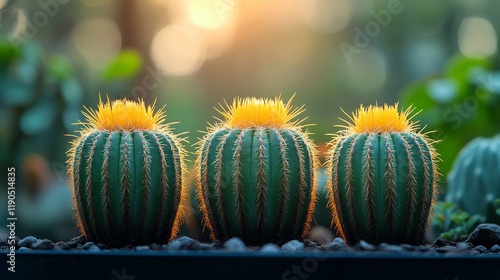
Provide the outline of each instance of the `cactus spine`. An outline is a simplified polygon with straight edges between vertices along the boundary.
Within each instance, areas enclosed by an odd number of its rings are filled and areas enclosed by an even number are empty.
[[[435,163],[437,155],[426,135],[416,131],[416,124],[409,121],[412,110],[410,108],[403,112],[398,112],[397,106],[386,106],[382,107],[362,107],[350,119],[352,123],[346,121],[348,125],[332,139],[327,166],[330,177],[329,181],[330,191],[329,195],[333,216],[333,222],[338,232],[350,245],[362,240],[374,243],[382,242],[418,244],[423,242],[426,231],[429,225],[429,218],[437,189],[438,171]]]
[[[97,112],[89,108],[85,114],[88,122],[82,124],[84,128],[73,142],[72,147],[68,152],[68,170],[78,225],[83,235],[96,242],[121,244],[126,243],[163,243],[176,236],[182,216],[182,205],[186,196],[184,185],[184,151],[178,137],[172,133],[167,125],[161,124],[165,117],[162,110],[153,113],[154,106],[145,107],[144,103],[116,100],[111,105],[109,101],[105,104],[100,101]]]
[[[459,154],[453,165],[451,170],[447,177],[448,186],[446,200],[454,203],[461,209],[472,214],[480,214],[484,216],[487,222],[500,224],[500,216],[496,214],[496,208],[493,202],[496,199],[500,198],[500,135],[490,138],[478,137],[465,146]]]
[[[250,98],[235,100],[232,105],[220,111],[226,120],[210,127],[204,138],[200,141],[197,162],[197,194],[201,210],[204,214],[204,225],[209,228],[213,239],[224,240],[237,235],[247,243],[260,244],[267,242],[281,242],[300,237],[308,231],[316,198],[315,187],[316,150],[306,133],[302,132],[300,121],[290,121],[304,110],[300,108],[291,110],[291,98],[285,106],[279,97],[274,100]]]

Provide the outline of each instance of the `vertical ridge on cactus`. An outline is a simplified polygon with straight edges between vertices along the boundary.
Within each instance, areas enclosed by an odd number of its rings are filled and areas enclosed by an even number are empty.
[[[72,142],[72,146],[68,151],[68,172],[73,193],[73,200],[77,224],[83,235],[93,241],[105,243],[139,243],[166,242],[176,236],[183,214],[182,206],[186,199],[184,151],[180,138],[171,131],[168,124],[163,124],[165,115],[162,109],[154,112],[154,105],[146,107],[143,101],[136,102],[124,100],[117,100],[111,103],[108,98],[106,103],[100,101],[97,110],[89,109],[84,113],[87,121],[78,123],[84,126]]]
[[[396,106],[378,106],[360,107],[349,119],[339,132],[331,139],[327,162],[329,197],[329,204],[333,214],[332,222],[337,232],[350,244],[363,240],[374,243],[388,242],[393,243],[408,243],[417,244],[423,242],[432,214],[432,209],[438,189],[437,182],[439,174],[436,164],[439,156],[432,146],[433,142],[423,133],[417,131],[417,124],[410,121],[413,110],[409,108],[405,111],[399,112]]]
[[[210,230],[212,239],[224,240],[237,235],[248,243],[280,242],[302,237],[309,229],[316,197],[315,172],[317,163],[315,146],[308,137],[307,132],[302,132],[301,121],[292,120],[303,111],[303,107],[292,109],[290,100],[285,104],[279,96],[275,99],[239,98],[219,111],[225,119],[209,127],[208,131],[198,145],[198,155],[196,163],[197,195],[201,210],[204,215],[204,225]]]

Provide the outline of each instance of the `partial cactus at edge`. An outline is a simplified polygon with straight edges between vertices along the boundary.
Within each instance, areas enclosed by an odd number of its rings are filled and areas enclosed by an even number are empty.
[[[446,201],[452,202],[456,203],[457,207],[471,214],[478,214],[482,215],[486,218],[486,222],[500,224],[500,216],[496,214],[496,208],[493,202],[496,199],[500,198],[500,135],[490,138],[479,137],[473,140],[462,149],[454,163],[452,168],[447,177],[448,188],[446,193]]]
[[[285,105],[279,97],[274,100],[250,98],[234,100],[232,105],[219,111],[226,119],[220,123],[211,126],[199,144],[197,164],[197,194],[201,210],[204,214],[204,224],[210,230],[213,239],[225,240],[236,235],[249,244],[260,244],[268,242],[282,242],[302,237],[309,229],[316,198],[315,173],[316,165],[316,152],[314,144],[303,131],[299,121],[290,121],[303,111],[302,107],[291,110],[291,99]]]
[[[398,244],[404,243],[413,244],[422,244],[431,220],[432,208],[438,188],[437,183],[439,174],[436,166],[437,154],[426,135],[418,132],[415,123],[410,122],[411,107],[402,112],[398,112],[397,105],[384,107],[375,106],[361,107],[353,116],[349,116],[351,122],[345,121],[347,125],[333,138],[328,158],[327,170],[330,176],[329,181],[330,190],[329,195],[333,216],[333,224],[340,235],[350,244],[354,244],[361,240],[377,244],[383,242]]]
[[[154,112],[154,105],[146,107],[143,101],[139,102],[117,100],[112,103],[108,100],[105,104],[101,101],[98,105],[98,110],[87,109],[85,115],[87,122],[81,123],[84,127],[80,134],[72,143],[72,147],[68,152],[68,170],[78,226],[84,236],[95,242],[124,244],[123,243],[164,243],[176,236],[182,217],[182,206],[186,196],[184,177],[185,169],[183,159],[185,153],[178,137],[171,132],[169,126],[163,123],[166,114],[161,110]]]

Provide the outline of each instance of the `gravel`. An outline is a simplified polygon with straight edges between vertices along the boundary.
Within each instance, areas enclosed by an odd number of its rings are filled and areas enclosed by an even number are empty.
[[[400,246],[394,245],[386,243],[382,243],[381,245],[380,243],[379,249],[383,251],[394,252],[402,252],[405,250]]]
[[[194,240],[194,239],[184,236],[170,242],[167,247],[168,249],[173,250],[180,250],[187,249],[196,245],[197,241]]]
[[[38,239],[35,243],[30,246],[34,249],[44,250],[48,250],[53,249],[54,245],[54,243],[50,240],[46,239],[40,240],[42,239]]]
[[[150,247],[148,246],[139,246],[135,247],[135,250],[138,251],[145,251],[150,250]]]
[[[280,247],[273,243],[270,243],[263,245],[261,249],[261,252],[265,253],[274,252],[279,252],[281,251]]]
[[[237,237],[233,237],[226,241],[223,245],[223,247],[227,250],[233,251],[242,252],[246,250],[246,246],[244,242],[239,238]]]
[[[376,247],[373,245],[363,240],[361,240],[358,244],[358,246],[362,249],[360,250],[368,251],[372,251],[376,250]]]
[[[488,250],[485,246],[481,245],[478,246],[477,247],[476,245],[475,250],[481,253],[485,253],[489,251]]]
[[[29,236],[19,239],[16,246],[17,251],[48,250],[65,251],[69,250],[93,252],[101,252],[123,250],[142,252],[155,251],[182,250],[219,250],[237,252],[256,252],[267,253],[316,251],[331,252],[354,252],[358,251],[369,253],[374,252],[395,253],[400,254],[406,252],[412,254],[435,254],[439,255],[448,254],[483,255],[500,255],[500,226],[492,224],[480,224],[465,242],[454,242],[443,239],[437,239],[434,243],[416,246],[407,244],[398,245],[385,243],[377,244],[371,244],[363,240],[358,243],[347,246],[343,239],[338,237],[327,243],[306,239],[302,241],[294,240],[284,243],[281,247],[273,243],[269,243],[262,246],[246,246],[240,238],[234,237],[229,239],[222,243],[218,241],[211,243],[202,243],[187,236],[183,236],[173,240],[167,244],[151,244],[129,245],[120,247],[100,243],[96,244],[83,236],[79,236],[67,241],[59,241],[55,243],[47,239],[39,239],[33,236]],[[0,250],[7,250],[9,246],[5,243],[0,243]]]
[[[490,248],[490,251],[494,253],[500,252],[500,245],[496,244],[494,245]]]
[[[37,242],[37,238],[36,238],[33,236],[28,236],[22,239],[18,242],[18,246],[22,247],[31,248],[32,245]]]
[[[292,252],[301,251],[303,250],[305,246],[304,243],[297,240],[292,240],[282,245],[281,250],[287,252]]]
[[[333,251],[341,249],[346,247],[346,245],[342,238],[337,237],[329,244],[324,245],[323,248],[326,250],[333,250]]]

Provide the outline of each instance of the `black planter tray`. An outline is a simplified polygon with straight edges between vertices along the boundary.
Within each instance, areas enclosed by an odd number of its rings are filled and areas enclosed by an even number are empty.
[[[0,279],[112,279],[116,280],[165,279],[327,279],[455,279],[500,279],[500,256],[484,254],[473,256],[469,254],[444,254],[420,252],[406,252],[402,253],[353,251],[347,252],[271,252],[249,251],[245,252],[213,251],[106,251],[99,252],[71,251],[31,250],[16,252],[16,273],[9,272],[5,266],[7,251],[1,251],[3,267]]]

